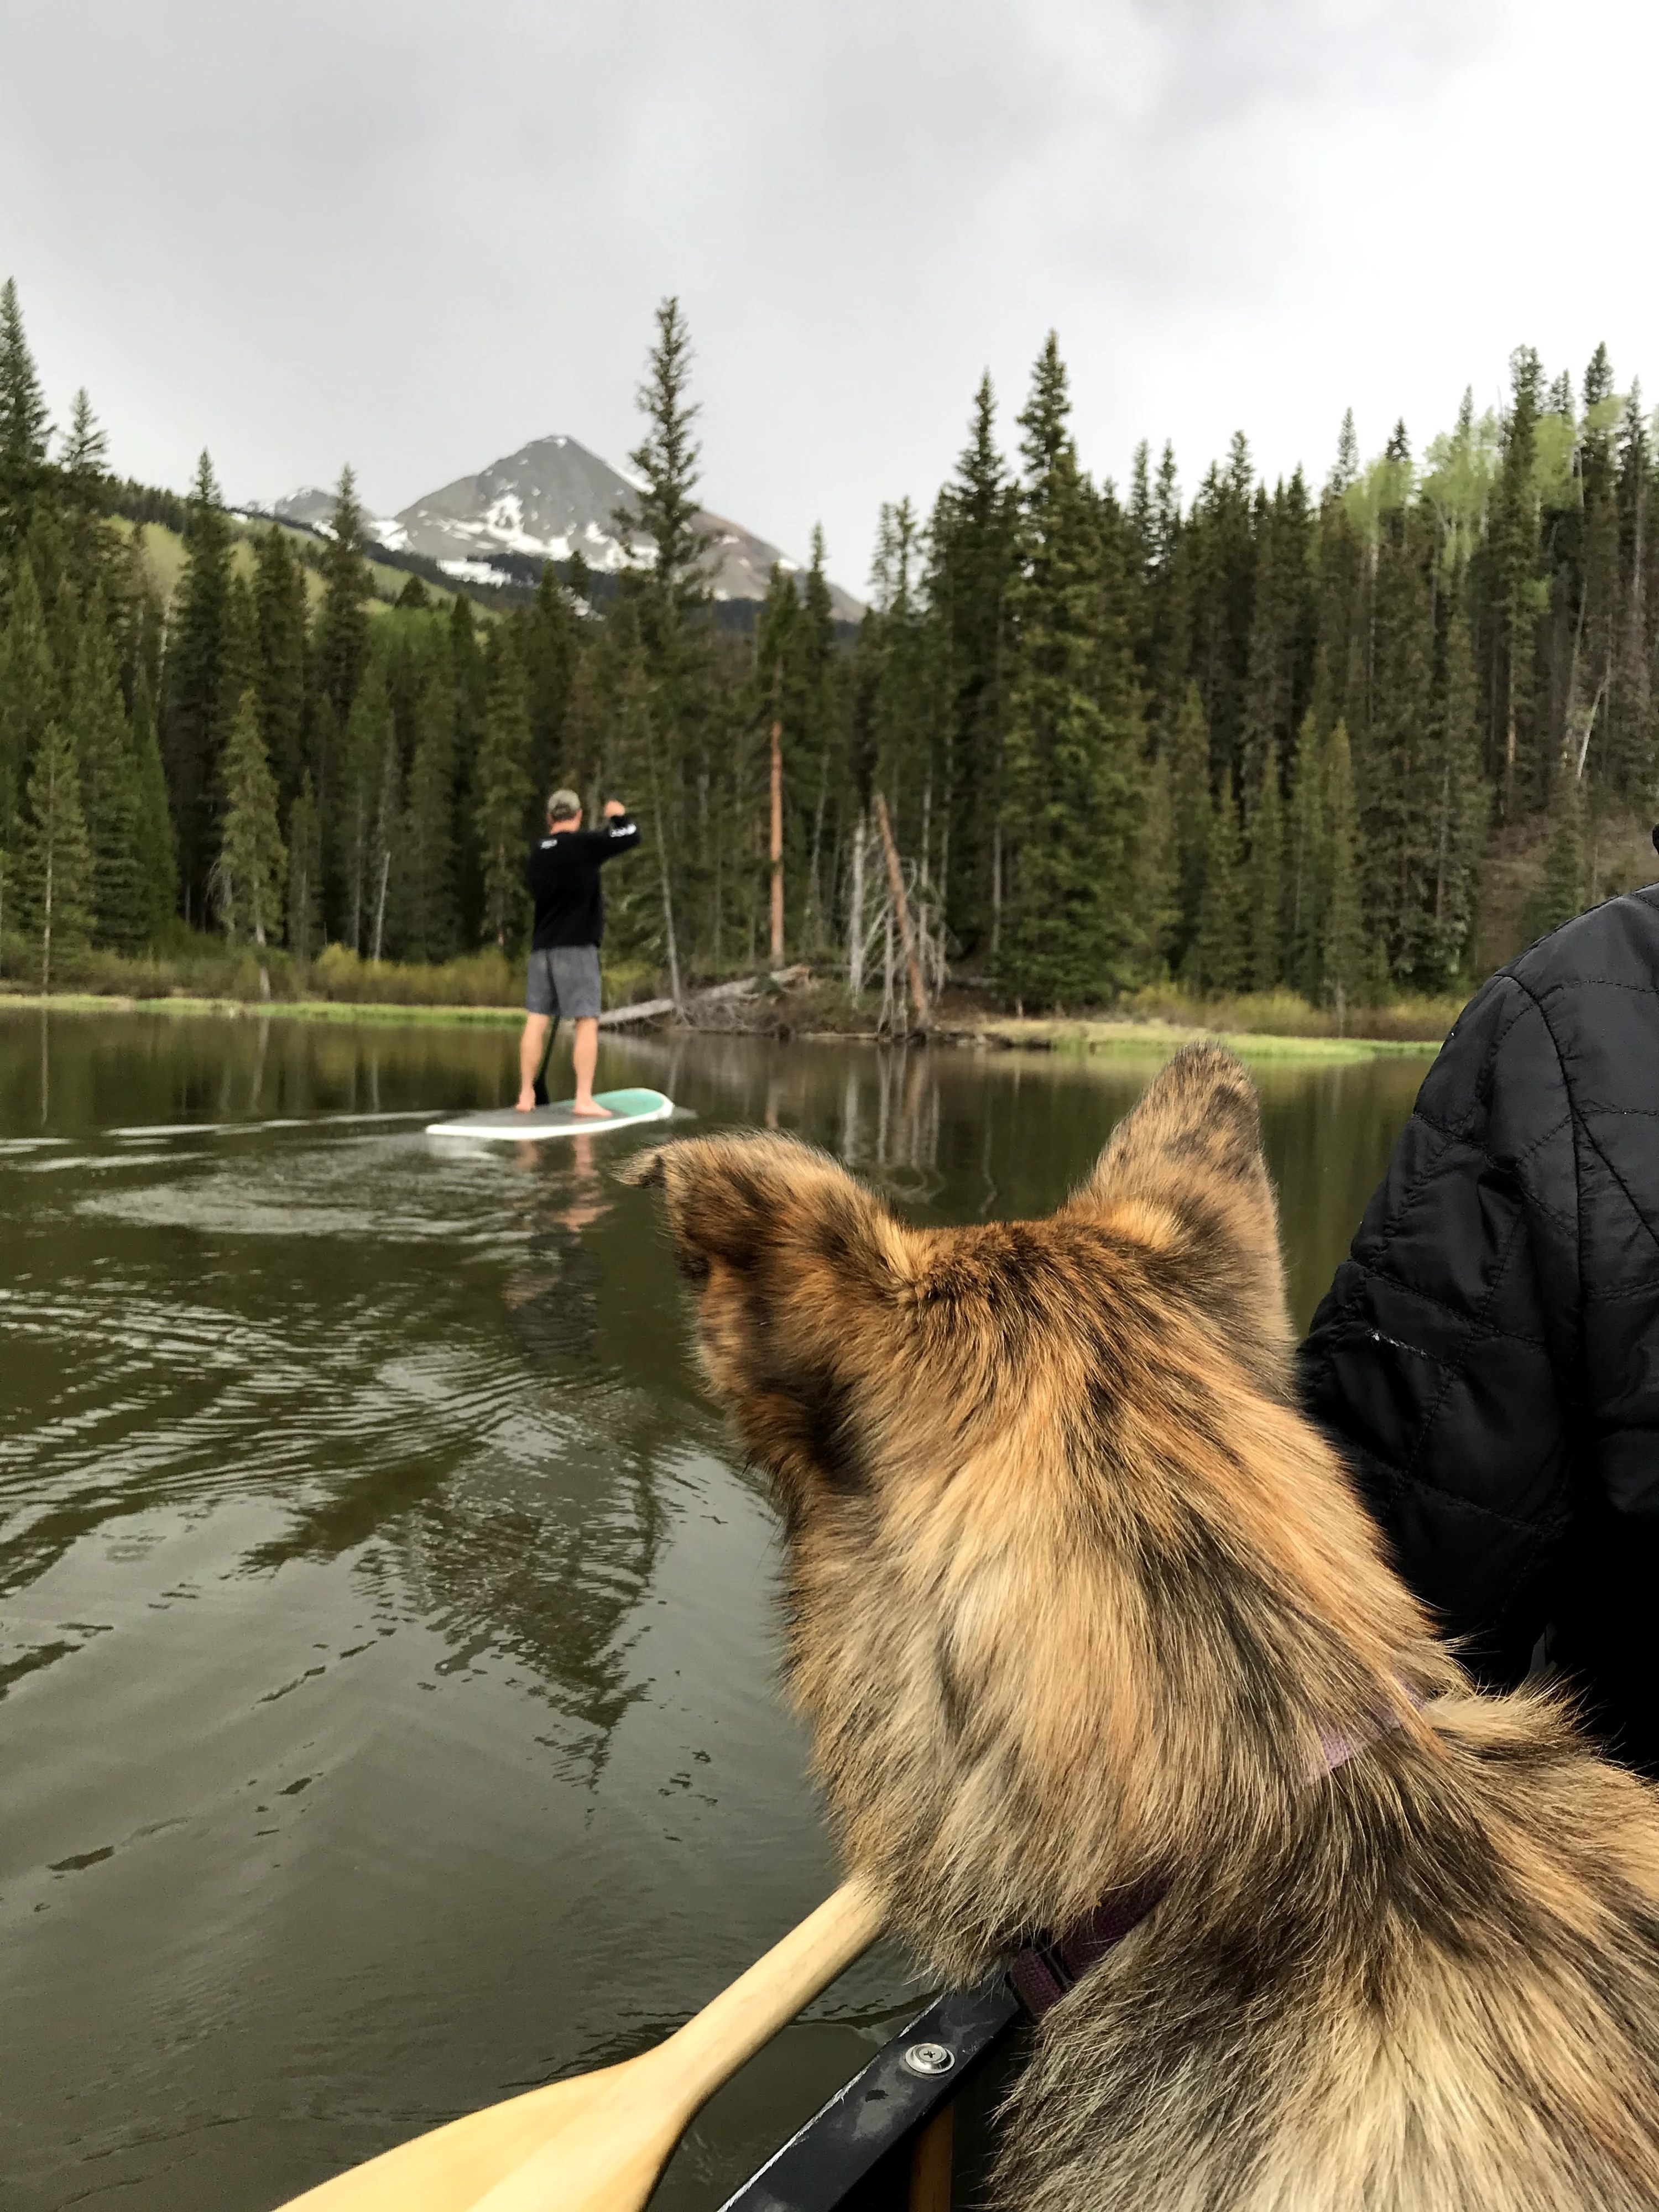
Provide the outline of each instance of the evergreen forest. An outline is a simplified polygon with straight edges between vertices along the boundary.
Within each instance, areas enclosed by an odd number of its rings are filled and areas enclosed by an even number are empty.
[[[821,535],[804,573],[780,571],[747,630],[714,619],[695,524],[700,465],[690,336],[678,302],[662,303],[640,390],[638,563],[600,594],[579,564],[544,569],[532,602],[501,609],[410,577],[393,602],[375,595],[351,471],[310,561],[275,523],[251,532],[227,512],[205,453],[184,507],[183,568],[165,593],[146,540],[167,501],[117,480],[85,392],[54,429],[10,283],[0,293],[0,969],[16,988],[71,981],[89,950],[154,954],[210,931],[301,972],[332,944],[366,961],[441,963],[482,945],[516,952],[527,933],[523,857],[555,783],[629,800],[646,830],[642,854],[610,872],[608,957],[639,963],[677,1000],[697,981],[805,958],[892,1000],[906,949],[919,994],[966,981],[1024,1010],[1100,1006],[1151,985],[1207,996],[1285,990],[1332,1009],[1461,991],[1528,937],[1653,872],[1645,844],[1659,778],[1651,425],[1600,348],[1577,380],[1517,349],[1502,410],[1480,413],[1467,396],[1451,426],[1415,447],[1403,422],[1369,462],[1345,421],[1325,479],[1261,480],[1243,432],[1188,492],[1171,451],[1137,450],[1126,483],[1091,477],[1073,441],[1066,366],[1048,337],[1004,450],[989,378],[973,397],[957,468],[926,511],[903,499],[882,511],[866,617],[855,632],[833,621]]]

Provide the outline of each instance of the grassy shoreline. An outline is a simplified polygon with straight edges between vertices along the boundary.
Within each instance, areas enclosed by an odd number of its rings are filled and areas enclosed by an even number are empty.
[[[931,1041],[956,1049],[1056,1054],[1069,1057],[1166,1055],[1200,1037],[1219,1042],[1246,1060],[1284,1062],[1297,1060],[1334,1065],[1356,1064],[1377,1057],[1431,1057],[1439,1048],[1438,1038],[1356,1037],[1253,1030],[1156,1018],[1022,1018],[978,1014],[942,1021]],[[436,1005],[316,999],[260,1000],[195,996],[139,997],[82,993],[33,994],[0,994],[0,1015],[11,1009],[50,1014],[150,1013],[178,1018],[302,1020],[349,1024],[517,1028],[525,1017],[517,1006]],[[872,1031],[803,1025],[791,1032],[802,1042],[876,1042]]]

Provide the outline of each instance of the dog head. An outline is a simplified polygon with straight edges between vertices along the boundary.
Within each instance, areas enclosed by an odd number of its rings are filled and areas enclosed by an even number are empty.
[[[848,1858],[886,1888],[891,1911],[939,1962],[960,1971],[1021,1925],[1063,1925],[1115,1881],[1180,1857],[1230,1803],[1241,1833],[1275,1772],[1279,1802],[1301,1790],[1326,1723],[1382,1710],[1397,1644],[1412,1626],[1322,1443],[1295,1412],[1276,1218],[1249,1079],[1224,1052],[1192,1048],[1172,1060],[1110,1138],[1088,1180],[1047,1220],[921,1229],[817,1152],[774,1135],[690,1139],[636,1158],[625,1178],[662,1188],[678,1264],[696,1290],[703,1364],[783,1507],[790,1670]]]
[[[792,1523],[820,1504],[878,1492],[924,1474],[930,1448],[957,1462],[965,1442],[981,1449],[1037,1416],[1051,1428],[1110,1397],[1115,1376],[1146,1351],[1139,1333],[1181,1321],[1268,1391],[1285,1389],[1290,1346],[1273,1202],[1261,1152],[1255,1094],[1239,1064],[1220,1050],[1191,1048],[1174,1059],[1113,1135],[1085,1184],[1048,1221],[918,1229],[822,1152],[771,1134],[693,1139],[648,1151],[622,1169],[624,1180],[662,1188],[678,1266],[696,1292],[703,1364],[757,1460],[772,1474]]]

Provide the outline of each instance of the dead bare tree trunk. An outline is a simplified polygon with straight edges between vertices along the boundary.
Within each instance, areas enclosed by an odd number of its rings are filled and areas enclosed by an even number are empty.
[[[875,800],[878,826],[884,850],[891,895],[904,956],[916,1030],[925,1034],[930,1024],[929,1002],[914,940],[898,854],[893,838],[884,795],[878,792]]]
[[[865,921],[865,874],[866,827],[861,812],[854,824],[853,846],[848,926],[848,982],[850,994],[855,1000],[863,990],[866,945]]]

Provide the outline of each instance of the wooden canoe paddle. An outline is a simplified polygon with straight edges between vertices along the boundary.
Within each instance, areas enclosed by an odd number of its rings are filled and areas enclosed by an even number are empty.
[[[415,2138],[304,2193],[281,2212],[641,2212],[682,2133],[710,2094],[872,1943],[881,1929],[881,1916],[863,1885],[848,1881],[670,2038],[630,2061],[518,2095]]]

